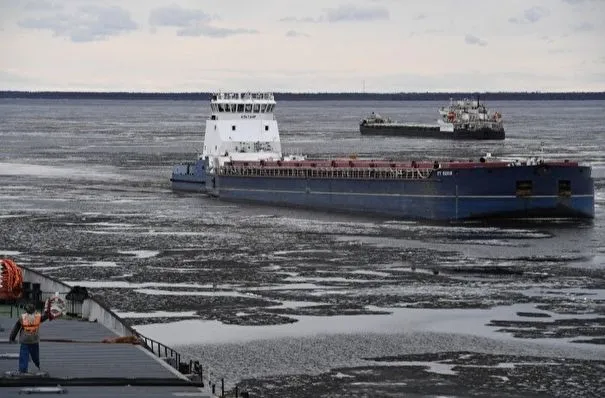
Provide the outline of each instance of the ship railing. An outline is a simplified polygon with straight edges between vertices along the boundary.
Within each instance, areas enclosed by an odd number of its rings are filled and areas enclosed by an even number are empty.
[[[185,369],[186,364],[181,362],[181,354],[177,351],[172,348],[152,339],[145,336],[141,334],[138,334],[138,338],[142,341],[144,347],[159,358],[164,360],[164,361],[183,374],[189,373],[193,368],[192,363],[188,364],[190,368]]]
[[[433,169],[421,168],[406,168],[402,169],[390,168],[369,168],[325,167],[299,168],[277,167],[269,167],[223,166],[219,171],[219,175],[228,176],[261,177],[315,178],[336,179],[368,179],[391,180],[412,180],[425,179],[429,178]]]
[[[236,398],[243,397],[249,397],[249,393],[236,384],[226,383],[224,377],[220,377],[210,369],[202,364],[201,360],[188,353],[181,353],[170,347],[158,341],[137,333],[137,335],[143,347],[194,382],[201,383],[202,387],[206,387],[213,397],[228,398],[232,397]],[[232,389],[228,394],[226,388]]]
[[[227,398],[232,397],[236,398],[243,397],[249,397],[249,393],[242,389],[236,384],[230,386],[229,383],[226,383],[224,377],[221,377],[208,368],[203,365],[200,359],[186,353],[182,354],[170,347],[162,343],[137,333],[137,335],[146,349],[164,361],[182,374],[187,376],[193,381],[201,382],[203,386],[207,388],[213,397]],[[226,393],[226,388],[231,388],[231,393]]]

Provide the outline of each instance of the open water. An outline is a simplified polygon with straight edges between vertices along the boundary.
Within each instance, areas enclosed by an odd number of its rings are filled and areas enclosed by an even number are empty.
[[[47,100],[7,100],[0,102],[0,255],[89,289],[146,335],[201,359],[216,380],[225,376],[229,386],[238,383],[261,396],[454,396],[506,394],[512,396],[595,396],[603,393],[605,337],[605,101],[516,101],[487,103],[504,114],[507,139],[501,142],[468,142],[359,136],[358,121],[372,111],[406,122],[434,122],[440,102],[315,101],[278,103],[277,116],[285,152],[332,157],[352,155],[413,159],[478,158],[488,152],[495,156],[571,159],[592,164],[596,190],[596,217],[592,222],[544,221],[486,224],[480,222],[444,225],[222,202],[201,196],[171,192],[169,182],[172,164],[193,159],[202,146],[208,103],[191,101]]]

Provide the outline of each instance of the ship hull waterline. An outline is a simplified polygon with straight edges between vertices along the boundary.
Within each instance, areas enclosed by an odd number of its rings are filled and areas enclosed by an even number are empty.
[[[402,125],[383,125],[377,124],[375,125],[360,125],[360,131],[361,135],[374,136],[388,136],[414,138],[430,138],[443,139],[466,140],[505,140],[505,134],[504,130],[496,130],[487,128],[483,128],[474,130],[459,128],[454,128],[454,132],[441,131],[439,126],[424,126]]]

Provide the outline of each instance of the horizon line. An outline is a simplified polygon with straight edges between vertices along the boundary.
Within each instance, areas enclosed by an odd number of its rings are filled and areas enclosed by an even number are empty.
[[[368,95],[418,94],[446,94],[455,93],[510,94],[605,94],[605,91],[550,91],[532,90],[518,91],[514,90],[508,91],[489,91],[467,90],[451,90],[429,91],[391,91],[387,92],[353,91],[286,91],[264,90],[222,90],[200,91],[142,91],[114,90],[101,91],[97,90],[0,90],[0,93],[27,93],[32,94],[55,93],[78,94],[181,94],[196,94],[240,92],[247,92],[254,93],[261,92],[265,93],[294,94],[345,94]]]

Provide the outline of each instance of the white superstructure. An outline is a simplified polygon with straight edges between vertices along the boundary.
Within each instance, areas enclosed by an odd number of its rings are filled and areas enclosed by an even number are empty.
[[[503,124],[502,115],[498,112],[491,112],[482,104],[478,100],[464,99],[455,101],[451,98],[449,106],[443,107],[439,110],[440,116],[438,122],[441,131],[446,132],[453,132],[455,127],[462,128],[469,130],[475,130],[483,128],[488,128],[496,130],[503,130]]]
[[[266,161],[283,159],[278,126],[274,116],[274,111],[276,103],[272,93],[257,93],[223,92],[212,94],[211,101],[211,114],[206,123],[203,151],[201,157],[209,160],[209,170],[230,161]]]

